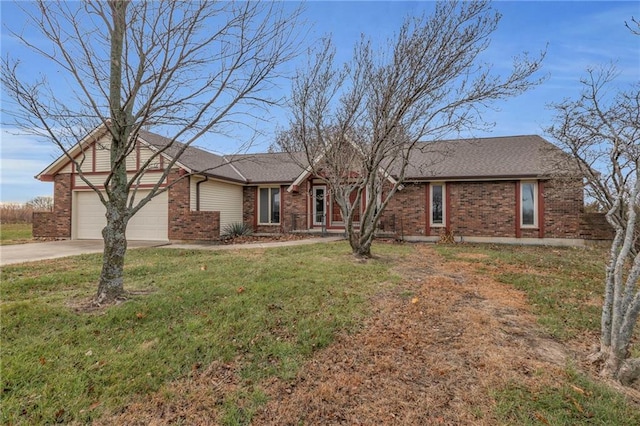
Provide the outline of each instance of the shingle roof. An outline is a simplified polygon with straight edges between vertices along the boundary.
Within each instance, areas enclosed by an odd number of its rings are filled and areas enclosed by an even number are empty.
[[[293,182],[305,169],[301,166],[304,158],[302,154],[294,153],[293,156],[288,153],[281,153],[274,153],[248,154],[229,156],[227,158],[234,166],[246,179],[248,183],[287,182]]]
[[[247,183],[285,183],[293,181],[303,172],[303,168],[299,164],[298,158],[302,159],[302,155],[297,155],[293,158],[287,153],[270,153],[242,154],[223,156],[215,154],[194,146],[188,146],[179,159],[179,163],[195,172],[204,173],[211,176]],[[144,141],[160,149],[171,143],[171,139],[146,131],[140,130],[139,135]],[[165,152],[169,156],[175,156],[184,145],[175,141]]]
[[[219,177],[223,179],[244,182],[245,180],[228,162],[224,157],[190,145],[182,154],[179,159],[179,163],[195,172],[201,172],[211,176]],[[138,135],[146,142],[160,149],[171,143],[171,139],[146,131],[141,130]],[[174,157],[184,145],[178,142],[174,142],[165,152],[169,157]]]
[[[566,158],[566,154],[549,142],[537,135],[516,136],[422,142],[417,145],[411,155],[405,178],[409,180],[514,178],[541,177],[551,174],[558,161]],[[300,154],[294,154],[294,159],[287,153],[264,153],[223,156],[217,155],[190,145],[180,157],[179,162],[194,171],[225,179],[247,183],[291,183],[305,170],[301,165],[304,157]],[[170,139],[149,132],[141,131],[140,136],[147,142],[159,148],[169,143]],[[174,155],[182,145],[177,143],[165,151],[169,156]]]
[[[406,173],[406,179],[441,179],[445,178],[456,179],[518,177],[539,177],[551,175],[559,161],[566,160],[566,155],[558,148],[538,135],[521,136],[499,137],[429,142],[421,142],[412,153]]]

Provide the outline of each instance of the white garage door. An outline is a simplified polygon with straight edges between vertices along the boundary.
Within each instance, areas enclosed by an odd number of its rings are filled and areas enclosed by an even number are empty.
[[[168,240],[168,201],[166,192],[155,197],[139,211],[134,216],[129,222],[127,229],[127,240]],[[76,239],[102,239],[102,230],[106,224],[105,209],[98,197],[93,191],[77,191],[75,195],[74,234]],[[135,199],[140,199],[147,195],[149,191],[139,191]]]

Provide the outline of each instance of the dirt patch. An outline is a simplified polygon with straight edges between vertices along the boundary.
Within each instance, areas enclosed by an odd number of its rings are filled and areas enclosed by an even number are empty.
[[[361,332],[352,336],[341,336],[337,342],[315,356],[292,382],[272,381],[265,388],[272,399],[254,420],[254,424],[409,424],[496,424],[493,412],[494,402],[489,391],[511,381],[540,383],[546,379],[533,374],[544,370],[549,378],[563,370],[568,354],[561,345],[539,334],[523,293],[474,272],[474,264],[462,262],[442,263],[431,247],[419,245],[397,270],[409,277],[400,288],[377,297],[374,302],[375,312]]]

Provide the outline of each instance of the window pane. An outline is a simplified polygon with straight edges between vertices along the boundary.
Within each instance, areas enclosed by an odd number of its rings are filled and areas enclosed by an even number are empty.
[[[315,217],[314,222],[319,224],[324,222],[324,209],[325,205],[324,190],[323,188],[315,188]],[[339,212],[339,208],[334,200],[334,210],[337,206]]]
[[[432,185],[432,213],[432,224],[443,224],[443,185]]]
[[[271,188],[271,223],[280,223],[280,190],[277,188]]]
[[[532,183],[524,183],[521,185],[522,197],[522,225],[535,225],[535,214],[534,191],[535,185]]]
[[[269,188],[260,188],[259,193],[259,223],[269,223]]]

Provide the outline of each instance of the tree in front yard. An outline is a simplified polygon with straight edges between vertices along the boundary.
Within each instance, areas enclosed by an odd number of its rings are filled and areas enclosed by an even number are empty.
[[[308,67],[297,74],[290,102],[291,116],[288,128],[277,139],[277,148],[295,154],[292,158],[304,159],[299,163],[328,185],[333,199],[339,206],[353,253],[360,257],[369,257],[376,228],[387,205],[397,191],[401,190],[411,154],[422,139],[436,140],[448,135],[484,126],[480,111],[493,101],[518,95],[539,82],[531,77],[539,69],[543,55],[533,59],[523,57],[515,59],[511,73],[503,77],[495,75],[490,66],[480,61],[480,55],[488,46],[491,35],[497,27],[500,17],[486,1],[462,2],[437,2],[433,15],[408,18],[386,47],[375,47],[364,37],[355,47],[352,59],[342,66],[336,65],[335,50],[330,40],[325,40],[309,61]],[[434,152],[434,158],[447,154]],[[353,225],[357,216],[358,226]]]
[[[96,1],[74,2],[45,0],[22,6],[36,35],[15,34],[26,48],[41,55],[54,70],[65,76],[65,87],[51,87],[46,76],[30,80],[17,61],[9,57],[2,59],[2,81],[5,91],[17,104],[13,124],[50,139],[66,154],[83,182],[94,190],[106,208],[107,226],[103,229],[104,247],[103,264],[96,299],[97,303],[109,302],[123,296],[123,269],[127,244],[125,234],[129,220],[155,196],[168,189],[162,185],[186,148],[205,133],[223,134],[232,126],[237,126],[241,116],[255,117],[255,111],[273,102],[267,92],[283,63],[290,59],[297,47],[295,38],[297,11],[285,15],[282,5],[270,2],[156,1]],[[98,185],[87,177],[80,158],[73,158],[69,152],[91,130],[104,125],[110,138],[110,172],[106,180]],[[171,143],[151,156],[135,173],[127,172],[127,156],[135,150],[139,130],[150,126],[159,126],[168,133]],[[136,189],[144,171],[159,160],[165,152],[171,152],[172,160],[144,198],[136,197]]]
[[[588,185],[589,194],[606,212],[606,219],[615,232],[606,268],[604,299],[601,320],[600,349],[591,359],[602,362],[601,374],[628,384],[640,378],[640,358],[630,359],[632,338],[640,311],[640,292],[638,285],[640,274],[640,85],[636,83],[627,89],[612,94],[609,90],[616,76],[615,68],[610,67],[599,70],[590,70],[582,81],[583,89],[581,96],[576,100],[569,100],[553,106],[556,112],[556,122],[547,130],[572,157],[574,162],[581,171]]]

